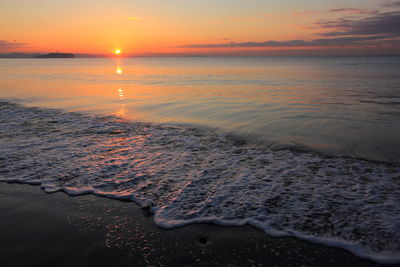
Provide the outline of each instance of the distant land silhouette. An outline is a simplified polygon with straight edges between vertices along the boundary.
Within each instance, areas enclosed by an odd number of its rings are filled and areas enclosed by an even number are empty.
[[[41,55],[37,55],[33,57],[35,58],[75,58],[75,55],[70,53],[60,53],[56,52],[58,53],[52,53]]]
[[[108,54],[102,54],[80,53],[51,53],[47,54],[37,53],[27,53],[16,52],[12,53],[0,53],[0,58],[109,58],[115,56]],[[274,55],[262,54],[243,54],[227,53],[223,54],[201,53],[138,53],[136,54],[126,54],[122,57],[130,58],[131,57],[139,58],[137,57],[201,57],[224,56],[252,56],[259,57],[282,56],[289,56],[291,55],[279,54]],[[388,54],[365,55],[361,54],[357,55],[329,55],[325,54],[305,55],[299,57],[316,56],[328,56],[326,57],[335,56],[341,57],[352,56],[400,56],[400,54],[396,54],[386,53]],[[62,55],[73,55],[71,56],[64,56]]]
[[[0,58],[32,58],[41,54],[37,53],[9,53],[7,54],[0,54]]]
[[[48,57],[41,57],[46,55],[55,54],[53,53],[48,54],[36,53],[25,53],[15,52],[13,53],[8,53],[0,54],[0,58],[50,58]],[[101,58],[110,57],[104,54],[98,54],[80,53],[73,53],[75,54],[71,54],[76,58]]]

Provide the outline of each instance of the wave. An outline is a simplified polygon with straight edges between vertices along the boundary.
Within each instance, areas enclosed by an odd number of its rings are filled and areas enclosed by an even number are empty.
[[[384,263],[400,263],[400,165],[390,164],[340,157],[326,157],[313,153],[282,148],[277,150],[230,135],[207,129],[134,122],[111,116],[103,117],[51,109],[31,108],[8,102],[0,102],[0,181],[38,184],[47,192],[63,191],[70,195],[92,194],[118,199],[130,200],[150,209],[158,227],[171,228],[193,223],[214,223],[224,225],[239,225],[250,224],[276,236],[293,236],[310,241],[343,248],[361,257]]]

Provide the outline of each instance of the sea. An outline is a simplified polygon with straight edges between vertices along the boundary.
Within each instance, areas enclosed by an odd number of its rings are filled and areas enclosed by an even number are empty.
[[[70,195],[92,194],[118,199],[130,200],[151,211],[158,227],[172,228],[195,223],[213,223],[221,225],[252,225],[274,236],[290,236],[347,250],[360,257],[383,263],[400,263],[400,56],[314,57],[227,57],[210,57],[27,59],[0,59],[0,181],[36,184],[48,193],[62,191]]]

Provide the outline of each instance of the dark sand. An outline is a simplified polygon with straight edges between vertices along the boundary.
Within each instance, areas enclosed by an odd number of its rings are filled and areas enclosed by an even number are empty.
[[[372,262],[358,258],[346,251],[310,243],[292,238],[275,238],[267,236],[264,232],[249,226],[243,227],[226,227],[204,224],[192,225],[172,230],[164,230],[156,227],[150,214],[138,207],[135,203],[113,200],[90,195],[71,197],[63,193],[46,194],[37,186],[0,183],[0,266],[364,266],[380,266]]]

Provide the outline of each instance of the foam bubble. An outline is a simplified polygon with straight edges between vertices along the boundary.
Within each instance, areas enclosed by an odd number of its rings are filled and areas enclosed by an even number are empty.
[[[311,241],[345,248],[359,256],[385,263],[400,263],[400,166],[339,157],[328,158],[309,153],[292,151],[285,149],[274,151],[230,135],[222,134],[209,130],[131,122],[115,117],[99,117],[76,113],[68,113],[50,109],[28,108],[6,102],[0,102],[0,181],[38,184],[47,192],[63,191],[72,196],[91,193],[112,198],[129,199],[150,209],[154,214],[155,221],[160,227],[171,228],[192,223],[210,222],[225,225],[239,225],[250,224],[276,236],[294,236]]]

